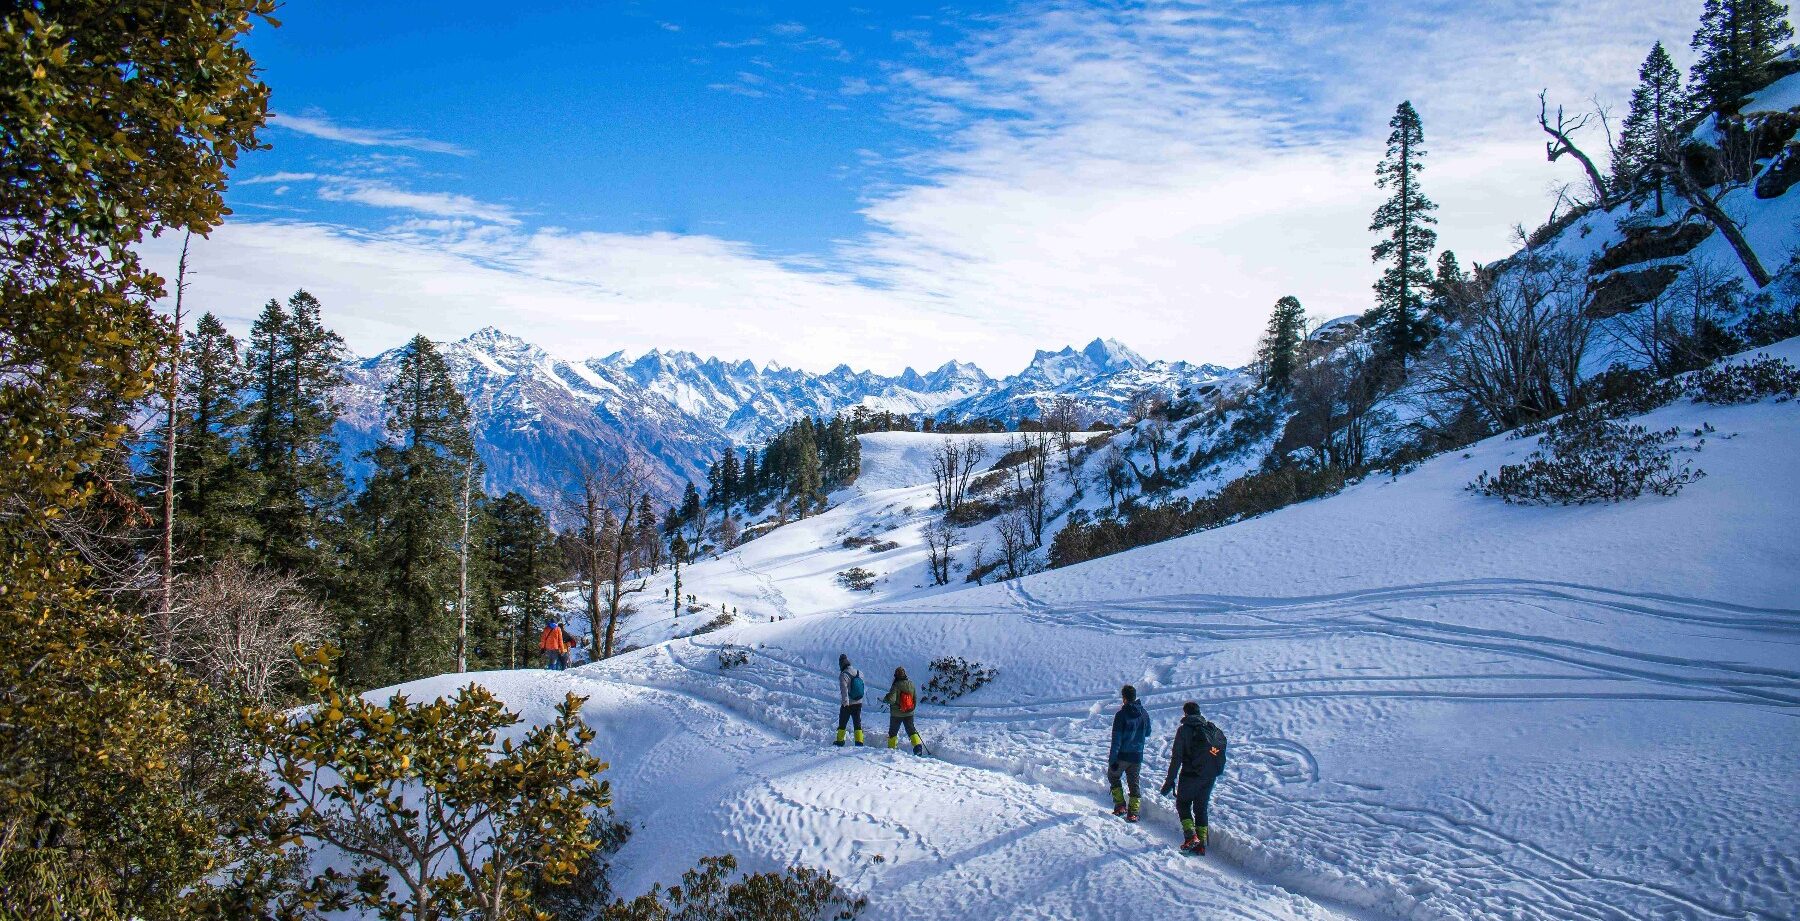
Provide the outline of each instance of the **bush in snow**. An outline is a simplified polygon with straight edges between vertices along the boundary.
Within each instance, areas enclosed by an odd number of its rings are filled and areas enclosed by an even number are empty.
[[[837,580],[840,585],[847,589],[855,591],[871,591],[877,578],[877,574],[861,567],[855,567],[837,573]]]
[[[631,902],[618,902],[597,915],[598,921],[723,921],[730,919],[757,919],[761,921],[815,921],[826,918],[841,921],[852,919],[866,907],[867,900],[845,892],[831,873],[798,866],[779,872],[750,874],[734,882],[727,882],[738,866],[732,855],[701,858],[700,865],[684,874],[681,885],[664,889],[660,884]]]
[[[942,704],[963,696],[993,681],[997,675],[997,669],[959,657],[941,657],[931,662],[930,669],[932,676],[925,687],[922,699],[927,702]]]
[[[596,778],[607,767],[588,750],[595,734],[579,717],[582,698],[570,694],[557,706],[555,719],[512,739],[510,730],[522,720],[480,685],[467,685],[451,698],[416,704],[399,694],[379,705],[340,687],[329,668],[336,653],[324,649],[308,659],[312,705],[298,716],[278,711],[251,712],[252,735],[278,789],[293,805],[293,840],[330,848],[350,859],[354,873],[344,873],[326,861],[302,891],[311,908],[393,918],[419,916],[517,918],[533,916],[534,887],[569,883],[602,844],[593,821],[612,805],[609,784]]]
[[[1622,418],[1647,413],[1670,403],[1682,395],[1682,386],[1674,380],[1656,377],[1651,371],[1618,365],[1614,365],[1584,384],[1583,395],[1586,402],[1604,404],[1603,413],[1612,418]]]
[[[1643,426],[1612,421],[1595,409],[1566,414],[1545,428],[1540,447],[1521,464],[1502,466],[1494,477],[1484,471],[1468,488],[1483,494],[1517,504],[1584,504],[1592,502],[1617,502],[1638,497],[1646,491],[1672,497],[1685,486],[1703,477],[1705,472],[1674,461],[1679,430],[1649,431]]]
[[[730,625],[735,621],[733,615],[727,612],[722,612],[693,631],[689,636],[696,636],[714,632]]]
[[[868,547],[869,552],[874,553],[881,553],[897,549],[900,547],[900,543],[890,540],[882,540],[870,544]]]
[[[1726,405],[1755,402],[1771,397],[1780,402],[1800,396],[1800,370],[1786,360],[1763,356],[1745,362],[1709,368],[1695,374],[1691,383],[1691,393],[1697,402]]]
[[[869,546],[876,543],[876,538],[864,536],[853,535],[844,537],[841,545],[843,549],[855,549]]]
[[[728,644],[720,647],[717,653],[720,671],[723,671],[748,664],[750,657],[750,650],[746,647],[736,644]]]

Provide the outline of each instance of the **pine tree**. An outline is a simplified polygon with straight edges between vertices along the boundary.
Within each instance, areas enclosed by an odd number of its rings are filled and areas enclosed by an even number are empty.
[[[1304,337],[1304,311],[1299,301],[1291,295],[1280,298],[1273,309],[1264,338],[1258,353],[1258,360],[1263,368],[1263,384],[1277,393],[1287,393],[1297,366],[1299,349]]]
[[[1689,44],[1699,55],[1690,72],[1690,84],[1696,100],[1708,110],[1723,114],[1735,113],[1747,95],[1763,86],[1769,79],[1769,66],[1793,36],[1787,5],[1771,0],[1706,0],[1699,27]]]
[[[176,489],[177,540],[186,555],[214,561],[241,554],[244,547],[254,546],[256,529],[252,509],[257,487],[241,448],[249,413],[242,398],[249,384],[236,339],[212,313],[201,316],[194,331],[187,334],[176,421],[178,443]]]
[[[537,630],[552,613],[556,598],[547,585],[557,577],[556,540],[541,509],[517,492],[509,492],[484,507],[482,549],[484,600],[483,626],[471,657],[471,668],[517,668],[529,663],[536,650]]]
[[[1387,236],[1372,248],[1373,260],[1391,262],[1376,285],[1379,335],[1384,355],[1404,364],[1425,345],[1428,331],[1421,310],[1423,296],[1432,282],[1427,260],[1436,243],[1435,218],[1430,215],[1438,207],[1421,192],[1418,179],[1425,151],[1420,118],[1409,101],[1400,103],[1389,126],[1393,129],[1387,143],[1387,155],[1377,167],[1377,187],[1391,190],[1393,195],[1374,212],[1370,230]]]
[[[687,481],[681,504],[679,508],[679,516],[681,523],[685,524],[696,520],[700,517],[702,510],[702,500],[696,487],[692,481]]]
[[[257,478],[258,555],[263,565],[317,582],[322,578],[331,522],[344,500],[345,486],[333,430],[339,412],[332,392],[343,382],[339,368],[345,352],[341,338],[321,323],[318,300],[300,290],[283,305],[271,299],[253,326],[246,362],[254,398],[246,434],[248,460]]]
[[[388,440],[366,454],[374,468],[356,507],[356,521],[364,538],[361,571],[372,574],[375,589],[360,600],[362,614],[346,664],[354,678],[374,686],[452,670],[454,666],[454,621],[463,475],[473,450],[467,405],[451,381],[445,360],[430,341],[421,335],[410,342],[385,395]]]
[[[1688,97],[1681,89],[1679,72],[1659,41],[1654,46],[1639,69],[1639,84],[1632,94],[1628,113],[1622,124],[1619,144],[1613,162],[1613,188],[1621,190],[1640,189],[1648,183],[1654,188],[1659,216],[1665,213],[1663,190],[1666,181],[1657,164],[1671,152],[1664,149],[1674,142],[1676,126],[1690,114]]]

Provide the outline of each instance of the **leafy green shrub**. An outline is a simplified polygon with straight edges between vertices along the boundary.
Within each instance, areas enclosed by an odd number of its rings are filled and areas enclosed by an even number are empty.
[[[1596,410],[1567,413],[1546,428],[1540,447],[1519,464],[1502,466],[1494,477],[1484,471],[1468,488],[1513,504],[1584,504],[1594,502],[1618,502],[1636,498],[1646,492],[1673,497],[1685,486],[1703,477],[1704,472],[1673,460],[1678,449],[1671,444],[1681,435],[1677,428],[1653,433],[1640,425],[1629,425],[1609,419]]]
[[[304,898],[327,911],[363,910],[379,918],[472,917],[489,921],[534,918],[533,889],[571,881],[600,846],[595,821],[611,804],[610,785],[595,776],[608,768],[587,750],[595,735],[579,718],[583,698],[570,694],[558,706],[556,719],[502,745],[498,736],[521,720],[488,691],[471,683],[451,698],[416,704],[399,694],[380,706],[343,691],[329,669],[336,652],[328,647],[307,658],[313,703],[301,716],[270,712],[253,717],[253,734],[278,788],[294,808],[294,838],[335,849],[352,860],[358,872],[348,876],[327,865],[301,889]]]
[[[818,921],[822,918],[850,921],[866,907],[867,899],[850,896],[829,872],[796,866],[783,872],[750,874],[734,882],[727,881],[738,865],[731,855],[701,858],[700,865],[684,874],[681,885],[664,889],[660,885],[632,901],[612,904],[597,915],[598,921]]]
[[[942,704],[963,696],[993,681],[997,676],[997,668],[958,657],[941,657],[932,661],[930,665],[932,676],[925,687],[922,699],[927,702]]]
[[[1725,405],[1755,402],[1772,397],[1781,403],[1800,395],[1800,370],[1786,360],[1762,356],[1745,362],[1717,366],[1697,372],[1692,379],[1690,391],[1696,402]]]

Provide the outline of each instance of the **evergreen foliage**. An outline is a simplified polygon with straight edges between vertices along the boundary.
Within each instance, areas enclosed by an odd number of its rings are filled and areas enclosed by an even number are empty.
[[[1698,104],[1708,111],[1724,114],[1735,113],[1747,95],[1768,82],[1770,65],[1793,36],[1787,5],[1771,0],[1706,0],[1699,26],[1689,45],[1698,53],[1690,72],[1691,89]]]
[[[857,420],[839,414],[828,422],[804,416],[776,435],[761,452],[747,451],[741,464],[729,451],[709,470],[708,480],[712,487],[706,499],[709,505],[723,509],[737,502],[759,502],[774,497],[789,501],[801,517],[823,504],[825,495],[854,481],[859,474],[861,459]],[[683,524],[697,516],[698,504],[692,514],[685,499],[676,517]]]
[[[596,777],[608,768],[588,751],[595,734],[578,716],[584,699],[570,694],[557,707],[554,720],[511,739],[509,730],[521,720],[488,691],[471,683],[451,698],[416,704],[399,694],[380,705],[343,690],[329,672],[335,652],[327,647],[310,656],[312,704],[301,716],[270,712],[252,714],[254,736],[282,794],[296,810],[292,838],[331,847],[354,860],[358,872],[346,876],[328,865],[305,883],[298,895],[323,910],[365,910],[382,919],[463,918],[504,921],[539,918],[532,899],[536,887],[567,882],[601,845],[602,812],[611,806],[610,784]]]
[[[1264,385],[1273,391],[1284,394],[1290,386],[1299,357],[1299,350],[1304,338],[1305,313],[1298,299],[1290,295],[1279,298],[1271,315],[1258,355]]]
[[[1659,216],[1665,211],[1663,190],[1666,182],[1659,165],[1672,154],[1668,147],[1674,143],[1677,126],[1690,115],[1690,103],[1681,86],[1679,73],[1662,44],[1657,42],[1639,69],[1639,83],[1632,94],[1628,113],[1621,126],[1620,138],[1613,160],[1613,187],[1622,192],[1654,188]]]
[[[243,399],[249,384],[237,341],[214,315],[207,312],[187,336],[177,411],[176,531],[178,544],[191,556],[214,561],[241,556],[257,542],[253,505],[259,489],[241,454],[248,409]]]
[[[353,512],[359,535],[358,569],[370,582],[357,600],[357,616],[346,635],[355,654],[346,660],[347,675],[368,687],[454,670],[454,625],[451,618],[455,596],[462,482],[468,464],[474,461],[467,406],[451,380],[442,356],[428,338],[417,336],[409,344],[385,396],[389,441],[367,452],[374,468]]]
[[[254,324],[245,360],[254,397],[246,433],[247,456],[259,490],[254,505],[257,520],[258,562],[271,569],[314,578],[328,571],[331,527],[336,523],[345,499],[345,483],[332,430],[339,415],[333,392],[342,382],[340,367],[345,353],[342,338],[322,324],[319,301],[302,289],[290,297],[285,306],[271,298]]]
[[[516,668],[529,663],[536,648],[537,630],[554,611],[555,595],[546,586],[560,575],[555,537],[542,511],[518,492],[509,492],[484,506],[480,541],[482,565],[481,615],[471,658],[471,668]]]
[[[141,265],[134,249],[147,232],[210,232],[222,218],[225,175],[265,121],[268,93],[240,42],[253,25],[273,13],[272,0],[192,0],[176,16],[159,6],[70,0],[0,6],[0,227],[0,489],[0,839],[0,911],[21,918],[192,918],[230,896],[249,854],[230,826],[256,810],[243,785],[251,767],[207,748],[228,740],[204,725],[210,699],[197,683],[151,655],[138,620],[99,596],[94,575],[55,531],[56,522],[83,513],[103,486],[99,467],[122,449],[131,406],[155,390],[173,335],[150,311],[164,281]]]
[[[1386,155],[1377,168],[1377,187],[1391,191],[1391,196],[1374,213],[1370,230],[1385,236],[1371,249],[1374,261],[1390,263],[1374,287],[1377,295],[1377,326],[1384,355],[1404,365],[1428,341],[1428,328],[1421,307],[1433,280],[1427,262],[1437,240],[1432,213],[1438,207],[1421,192],[1418,176],[1425,153],[1421,121],[1410,102],[1401,102],[1391,122]]]

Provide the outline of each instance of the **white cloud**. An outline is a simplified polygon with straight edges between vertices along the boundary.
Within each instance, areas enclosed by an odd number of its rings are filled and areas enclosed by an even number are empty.
[[[1467,260],[1504,256],[1514,222],[1536,225],[1546,215],[1549,183],[1580,179],[1572,163],[1546,164],[1534,116],[1539,88],[1573,105],[1591,94],[1620,102],[1652,40],[1683,50],[1694,12],[1687,3],[1428,2],[1355,6],[1152,1],[1123,8],[1057,0],[985,21],[954,48],[929,47],[882,79],[895,116],[938,135],[935,149],[858,153],[881,173],[863,211],[874,229],[806,263],[772,258],[745,244],[690,234],[586,234],[522,228],[514,211],[461,196],[414,193],[375,183],[320,186],[343,198],[430,215],[375,234],[297,223],[226,225],[200,250],[201,292],[245,310],[301,284],[315,290],[359,349],[390,347],[416,331],[456,337],[490,321],[573,356],[663,345],[822,369],[843,361],[890,371],[964,357],[1002,374],[1021,366],[1032,350],[1112,334],[1153,357],[1232,361],[1247,358],[1273,301],[1293,293],[1315,314],[1358,313],[1370,304],[1369,214],[1380,197],[1371,180],[1395,103],[1410,98],[1423,114],[1429,150],[1424,190],[1440,203],[1440,242]],[[712,89],[758,96],[746,74]]]
[[[318,191],[319,198],[329,201],[347,201],[377,207],[452,217],[467,217],[507,225],[517,225],[519,220],[509,208],[479,201],[466,195],[448,193],[411,191],[377,180],[339,178],[321,185]]]
[[[928,322],[929,307],[908,294],[873,290],[846,273],[814,270],[761,257],[743,244],[698,235],[519,232],[466,223],[414,221],[382,233],[363,233],[309,222],[231,222],[195,244],[188,301],[246,330],[260,304],[303,287],[320,297],[328,320],[361,354],[392,347],[420,330],[435,337],[457,337],[492,323],[571,359],[675,345],[701,352],[824,370],[841,361],[898,372],[902,356],[957,353],[956,345],[986,335],[979,320],[948,317]],[[147,256],[154,266],[173,266],[175,245],[166,239],[148,241]]]
[[[286,113],[270,113],[270,122],[275,126],[318,138],[361,146],[401,148],[460,156],[471,156],[473,152],[459,145],[415,136],[405,132],[380,129],[357,128],[336,123],[321,113],[298,115]]]

